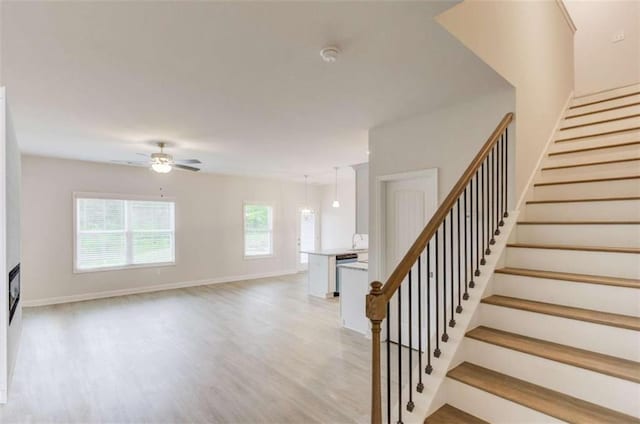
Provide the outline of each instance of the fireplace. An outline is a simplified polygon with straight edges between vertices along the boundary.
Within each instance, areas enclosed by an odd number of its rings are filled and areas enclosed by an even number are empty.
[[[17,308],[20,298],[20,264],[18,264],[10,271],[9,276],[9,285],[8,283],[9,291],[9,325],[13,318]]]

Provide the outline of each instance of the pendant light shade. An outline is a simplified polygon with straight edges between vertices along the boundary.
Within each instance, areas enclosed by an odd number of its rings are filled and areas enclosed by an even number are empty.
[[[338,167],[335,167],[335,179],[334,196],[334,200],[332,203],[332,207],[335,208],[339,208],[340,204],[338,200]]]

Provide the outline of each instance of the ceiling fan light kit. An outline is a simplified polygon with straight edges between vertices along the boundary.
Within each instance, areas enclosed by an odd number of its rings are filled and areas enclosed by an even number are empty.
[[[112,161],[119,163],[124,163],[129,165],[150,166],[150,169],[158,173],[169,173],[174,168],[196,172],[201,169],[195,167],[186,165],[187,164],[201,164],[200,160],[196,159],[174,160],[173,156],[164,152],[165,142],[157,142],[158,147],[160,148],[160,152],[154,153],[150,155],[139,153],[141,155],[149,158],[148,162],[134,161]]]

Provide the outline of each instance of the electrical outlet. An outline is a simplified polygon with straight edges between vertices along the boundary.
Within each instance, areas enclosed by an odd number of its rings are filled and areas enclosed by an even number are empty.
[[[621,30],[613,34],[612,39],[612,43],[616,43],[624,40],[625,39],[625,35],[623,30]]]

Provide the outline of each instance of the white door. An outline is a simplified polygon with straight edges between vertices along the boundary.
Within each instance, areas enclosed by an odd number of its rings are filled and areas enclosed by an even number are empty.
[[[435,211],[436,207],[437,187],[435,178],[431,176],[391,181],[386,182],[385,194],[385,276],[388,277],[406,253]],[[415,265],[412,272],[411,306],[412,310],[412,344],[413,348],[418,348],[418,286],[417,265]],[[409,291],[408,278],[401,285],[400,295],[402,307],[401,314],[402,344],[409,346]],[[398,343],[398,293],[391,299],[390,312],[390,339]],[[422,273],[421,277],[422,287],[422,305],[423,325],[425,317],[425,294],[426,280],[425,259],[422,258]],[[422,343],[425,347],[425,338]]]
[[[298,221],[299,222],[298,229],[298,270],[304,270],[308,269],[308,255],[300,252],[305,251],[314,250],[316,243],[316,216],[314,211],[309,209],[300,209]]]

